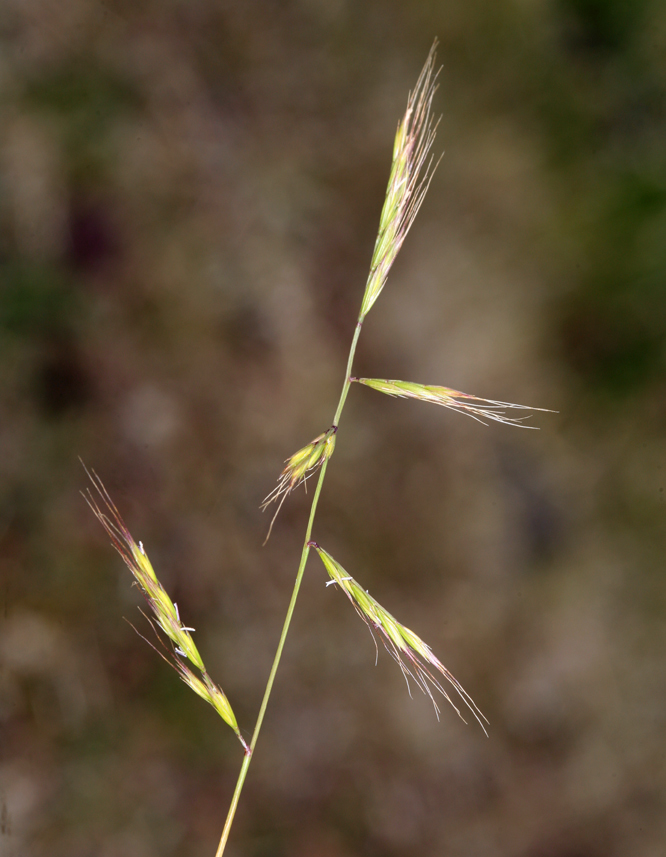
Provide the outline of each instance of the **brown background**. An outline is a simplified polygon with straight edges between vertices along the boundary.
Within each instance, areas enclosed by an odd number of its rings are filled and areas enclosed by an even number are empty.
[[[287,456],[330,425],[366,276],[387,177],[394,129],[435,35],[440,38],[439,149],[447,151],[411,235],[362,333],[357,373],[448,385],[483,396],[558,409],[535,417],[541,432],[482,425],[441,409],[352,388],[314,535],[387,609],[425,638],[489,716],[490,738],[445,707],[439,724],[427,699],[409,697],[398,669],[383,651],[378,662],[367,631],[313,556],[229,846],[229,857],[440,857],[661,857],[666,847],[665,767],[666,207],[666,7],[658,0],[439,0],[348,0],[127,2],[4,0],[0,17],[0,465],[1,857],[213,857],[242,756],[234,736],[122,621],[142,622],[129,575],[78,494],[87,483],[77,455],[99,472],[195,634],[208,667],[228,694],[246,736],[251,732],[295,573],[310,498],[300,493],[286,504],[268,546],[261,547],[268,519],[257,510]]]

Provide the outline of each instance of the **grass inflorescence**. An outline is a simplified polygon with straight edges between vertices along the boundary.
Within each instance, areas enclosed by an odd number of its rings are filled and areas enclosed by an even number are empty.
[[[445,407],[452,410],[456,410],[487,426],[487,420],[525,428],[535,429],[539,427],[524,424],[531,415],[516,417],[507,417],[506,410],[512,410],[553,412],[548,409],[538,408],[505,402],[485,399],[448,388],[394,380],[359,378],[351,377],[350,381],[359,383],[386,394],[394,397],[411,398]]]
[[[452,706],[465,723],[463,715],[432,670],[439,672],[454,689],[487,735],[483,721],[488,721],[462,686],[450,672],[433,654],[429,646],[412,631],[402,624],[386,610],[327,552],[314,541],[310,541],[308,545],[316,550],[330,577],[329,583],[337,584],[347,596],[358,614],[368,627],[374,639],[374,632],[379,634],[385,647],[398,664],[409,686],[409,678],[413,679],[419,688],[430,698],[439,720],[439,707],[431,690],[437,690]]]
[[[241,734],[233,711],[224,692],[212,681],[192,637],[193,628],[186,626],[182,623],[177,604],[173,602],[159,581],[142,542],[135,541],[102,482],[95,472],[86,469],[94,489],[94,495],[89,489],[83,494],[86,501],[107,532],[114,546],[131,572],[151,611],[153,619],[148,618],[154,629],[156,624],[170,641],[169,657],[165,658],[189,687],[215,709],[219,715],[234,731],[248,754],[249,748]],[[187,660],[197,669],[199,676],[188,666]]]
[[[436,89],[435,63],[436,59],[436,42],[432,48],[414,89],[410,94],[405,114],[399,123],[394,142],[391,170],[365,291],[361,307],[360,317],[364,318],[376,301],[384,287],[391,267],[414,221],[426,194],[436,167],[431,151],[435,138],[438,121],[434,120],[432,114],[432,103]]]
[[[243,739],[227,697],[211,680],[191,636],[192,629],[183,625],[177,608],[159,582],[141,542],[135,542],[97,475],[89,473],[97,495],[88,491],[85,497],[135,578],[150,607],[155,625],[165,634],[172,646],[169,659],[184,682],[214,707],[244,745],[245,755],[215,857],[223,854],[265,714],[308,559],[311,549],[318,553],[333,583],[343,590],[372,633],[377,634],[402,671],[408,686],[411,678],[431,700],[439,717],[435,691],[444,697],[463,716],[447,689],[452,689],[484,730],[486,719],[467,692],[422,639],[388,612],[330,555],[312,537],[316,511],[328,467],[333,455],[341,416],[352,382],[393,396],[417,399],[461,412],[484,424],[491,420],[525,428],[526,416],[509,416],[506,412],[542,409],[479,398],[447,387],[352,376],[352,367],[363,322],[385,286],[389,272],[422,203],[437,165],[431,153],[438,124],[431,111],[436,88],[435,49],[433,45],[416,85],[408,98],[406,111],[396,130],[389,180],[366,285],[349,352],[342,389],[331,427],[288,458],[275,487],[262,502],[262,510],[277,502],[277,509],[268,530],[269,536],[278,512],[290,493],[318,473],[291,598],[249,747]]]
[[[317,436],[314,440],[285,460],[285,466],[278,479],[278,484],[264,499],[260,507],[264,511],[273,503],[279,500],[278,505],[270,524],[264,545],[270,536],[274,522],[287,496],[296,488],[307,481],[332,455],[334,451],[337,426],[331,428]]]

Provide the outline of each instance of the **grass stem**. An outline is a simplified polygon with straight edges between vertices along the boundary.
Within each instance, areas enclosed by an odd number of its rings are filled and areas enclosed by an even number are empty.
[[[333,421],[333,425],[337,428],[351,383],[350,377],[354,358],[359,337],[362,329],[363,321],[363,316],[359,316],[351,346],[348,359],[343,387],[340,398]]]
[[[250,752],[246,754],[240,771],[225,824],[215,857],[222,857],[228,838],[240,796],[259,735],[291,621],[310,549],[309,544],[317,506],[324,480],[328,462],[327,460],[321,468],[311,508],[300,561],[289,605],[269,677],[250,744]]]
[[[321,468],[312,503],[300,561],[289,605],[276,652],[249,747],[250,752],[246,754],[242,764],[222,834],[215,857],[222,857],[224,852],[245,780],[259,735],[286,639],[295,607],[310,549],[310,541],[317,507],[328,464],[327,459]],[[362,328],[363,320],[362,315],[358,321],[352,341],[347,363],[344,383],[333,421],[334,427],[338,425],[351,383],[350,378],[356,349]]]

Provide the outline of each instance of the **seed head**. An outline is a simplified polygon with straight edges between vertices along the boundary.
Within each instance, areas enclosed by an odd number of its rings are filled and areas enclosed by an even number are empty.
[[[279,477],[277,486],[267,496],[263,501],[260,507],[263,511],[274,502],[279,500],[277,509],[271,522],[264,544],[270,536],[273,524],[287,496],[296,488],[303,483],[331,457],[334,452],[337,426],[332,426],[286,460],[286,465]]]
[[[534,429],[538,427],[524,424],[529,415],[522,417],[509,417],[505,414],[506,409],[513,409],[550,412],[548,409],[538,408],[485,399],[444,387],[423,385],[415,383],[394,380],[359,378],[353,377],[349,379],[391,396],[417,399],[459,411],[486,425],[489,420],[519,427]]]
[[[452,706],[465,723],[464,717],[432,670],[436,670],[451,684],[486,734],[486,730],[483,721],[488,722],[474,702],[454,676],[433,654],[429,646],[412,631],[400,623],[357,583],[336,560],[315,542],[308,542],[309,546],[314,547],[322,561],[332,582],[340,586],[350,600],[359,616],[365,622],[374,638],[375,631],[379,634],[385,647],[400,667],[408,686],[410,677],[431,700],[439,720],[439,708],[431,690],[436,689]]]
[[[82,495],[109,535],[113,545],[129,568],[146,600],[154,618],[154,622],[148,617],[154,629],[158,625],[172,643],[167,661],[178,673],[182,680],[201,697],[207,701],[234,731],[248,754],[250,750],[240,733],[234,713],[223,691],[210,679],[200,654],[190,633],[195,630],[182,624],[177,606],[171,599],[160,583],[142,544],[134,540],[100,479],[95,472],[86,470],[98,496],[93,495],[89,489]],[[185,664],[186,660],[192,663],[202,673],[200,678]]]
[[[415,87],[409,96],[405,115],[399,123],[394,143],[391,170],[369,273],[360,314],[361,321],[379,296],[385,284],[390,269],[416,216],[425,196],[436,167],[430,152],[435,138],[438,121],[433,120],[431,109],[436,86],[435,62],[437,42],[432,47]]]

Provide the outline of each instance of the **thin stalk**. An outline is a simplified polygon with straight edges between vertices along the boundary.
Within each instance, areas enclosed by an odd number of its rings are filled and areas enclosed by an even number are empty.
[[[312,504],[300,561],[291,598],[273,663],[250,744],[250,752],[246,754],[241,768],[221,838],[215,857],[222,857],[226,845],[241,793],[261,728],[291,621],[310,549],[309,544],[317,506],[328,464],[327,460],[321,468]]]
[[[329,461],[325,461],[320,472],[312,503],[301,556],[292,594],[274,659],[249,747],[250,752],[246,754],[242,764],[222,834],[215,857],[222,857],[229,835],[245,780],[259,735],[291,621],[304,573],[306,563],[310,550],[310,541],[317,507]],[[337,427],[351,384],[350,377],[355,353],[363,322],[362,315],[357,323],[348,358],[344,383],[332,425]]]
[[[348,359],[343,387],[335,415],[333,421],[333,425],[337,428],[351,383],[350,379],[354,357],[359,337],[362,329],[363,321],[363,316],[359,316],[351,346]]]

